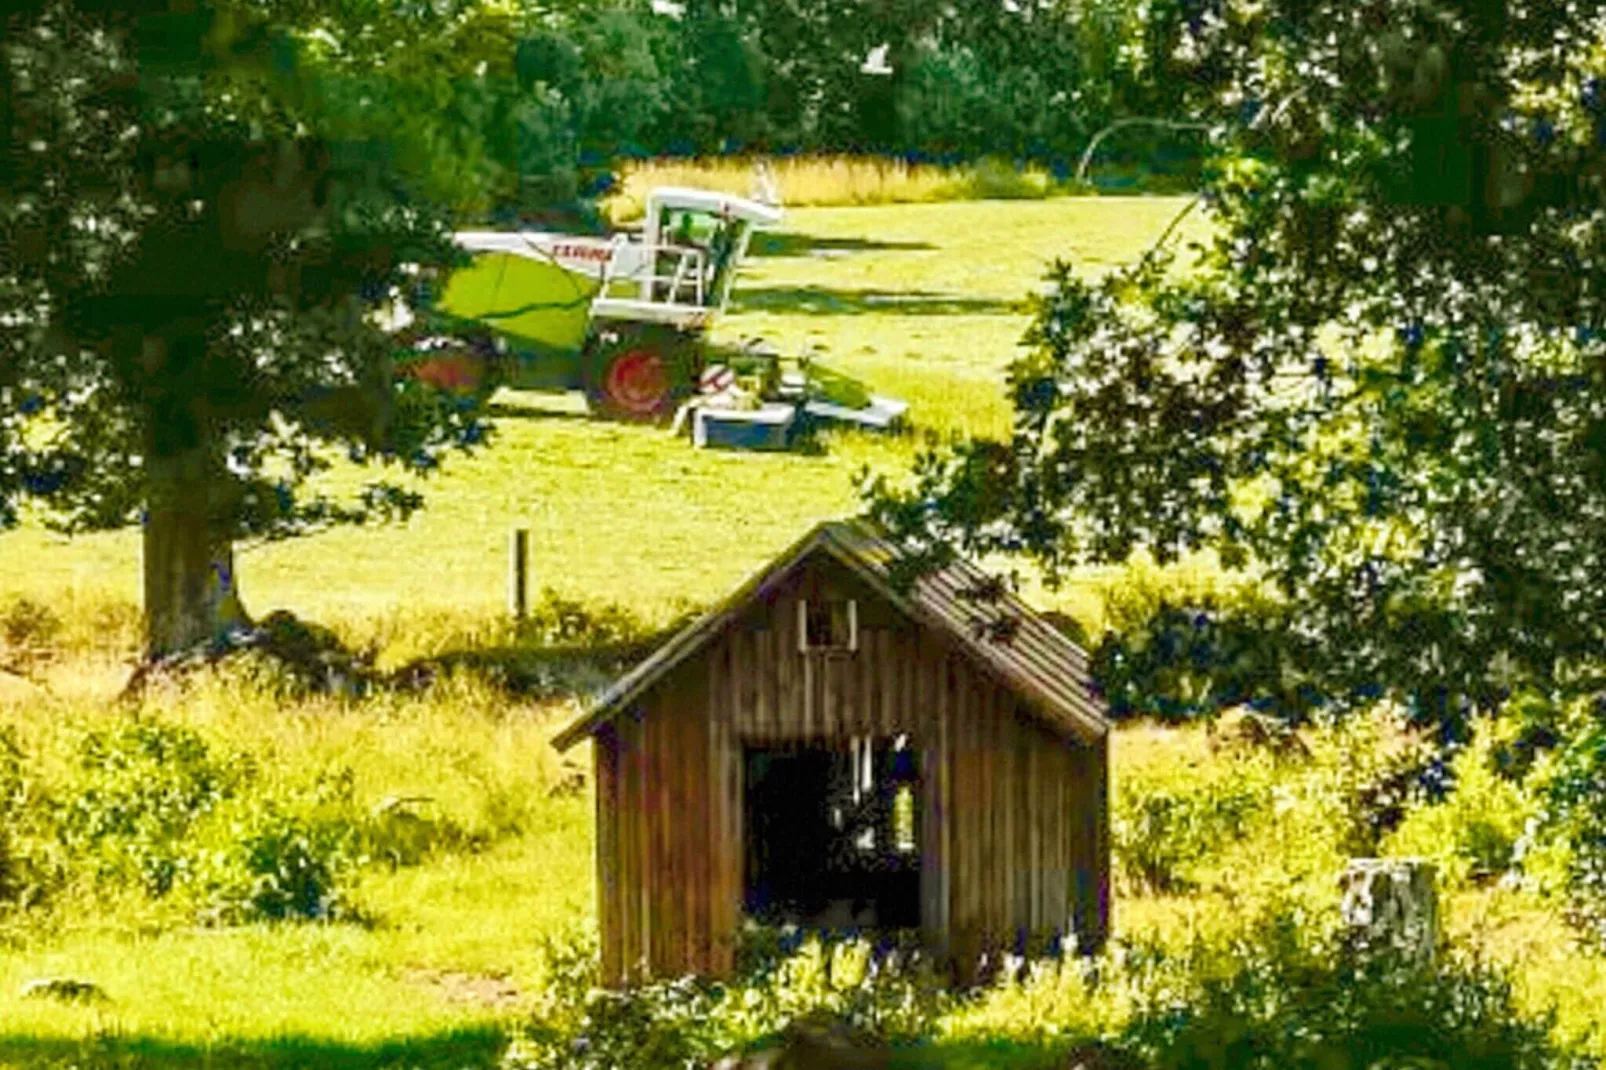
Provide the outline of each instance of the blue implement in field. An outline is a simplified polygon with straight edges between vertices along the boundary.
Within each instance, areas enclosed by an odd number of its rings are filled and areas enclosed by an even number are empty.
[[[771,403],[752,410],[709,408],[698,408],[693,417],[693,442],[695,446],[755,450],[786,450],[791,446],[800,425],[797,406],[785,403]]]

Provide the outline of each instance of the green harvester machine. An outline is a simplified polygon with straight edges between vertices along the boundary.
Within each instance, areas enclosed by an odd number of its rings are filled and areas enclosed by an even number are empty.
[[[487,329],[495,344],[489,351],[472,351],[443,338],[417,338],[409,370],[417,377],[449,390],[486,393],[500,387],[536,391],[583,391],[593,413],[615,419],[672,423],[676,431],[689,430],[695,444],[750,448],[787,448],[807,427],[836,423],[883,430],[898,425],[908,407],[900,401],[871,395],[859,382],[823,368],[805,356],[787,359],[760,343],[718,350],[707,339],[711,323],[726,309],[738,271],[756,230],[779,224],[783,212],[772,204],[708,190],[662,187],[651,190],[641,231],[599,236],[535,232],[462,232],[455,238],[473,262],[451,274],[433,306],[447,317]]]

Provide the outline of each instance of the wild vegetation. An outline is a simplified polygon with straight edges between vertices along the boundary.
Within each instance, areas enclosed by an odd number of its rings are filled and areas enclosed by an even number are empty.
[[[58,1065],[687,1066],[830,1017],[910,1066],[1598,1066],[1606,991],[1606,741],[1599,707],[1601,154],[1606,138],[1600,19],[1585,6],[1300,2],[1000,5],[716,2],[529,5],[38,1],[4,13],[0,237],[0,523],[0,688],[0,1061]],[[1088,646],[1115,715],[1116,942],[1097,960],[997,964],[994,983],[970,994],[937,989],[916,961],[755,932],[749,972],[722,987],[670,981],[624,996],[593,992],[590,788],[545,746],[555,722],[691,608],[706,603],[820,517],[857,510],[863,492],[898,533],[1014,568]],[[721,339],[762,333],[789,350],[807,345],[915,409],[908,436],[830,436],[813,455],[698,453],[656,428],[585,422],[565,400],[454,398],[397,375],[374,308],[450,258],[446,226],[491,220],[598,225],[598,201],[693,158],[730,152],[878,154],[891,171],[803,158],[778,165],[794,204],[1015,199],[801,210],[763,241]],[[1354,854],[1426,856],[1438,863],[1446,914],[1440,956],[1420,968],[1360,955],[1335,928],[1336,870]],[[1198,200],[1048,199],[1101,128],[1147,114],[1210,131]],[[504,536],[530,527],[542,600],[521,625],[501,614]],[[222,637],[242,648],[216,667],[119,695],[135,662]],[[258,598],[324,624],[245,613],[240,581]],[[394,478],[364,487],[364,462],[390,465]]]
[[[649,189],[666,185],[718,190],[742,196],[752,196],[761,169],[766,171],[782,204],[792,207],[831,207],[996,199],[1042,199],[1071,189],[1046,170],[990,160],[967,166],[946,166],[875,157],[851,156],[813,156],[777,158],[733,157],[687,160],[666,159],[628,162],[622,168],[619,183],[603,202],[611,219],[625,223],[640,216]]]
[[[443,677],[422,693],[293,700],[244,665],[124,710],[100,700],[41,699],[7,704],[0,729],[0,795],[6,802],[0,1052],[9,1061],[72,1060],[81,1065],[197,1065],[204,1056],[232,1064],[290,1066],[324,1058],[338,1065],[668,1066],[765,1040],[797,1018],[831,1012],[937,1066],[1051,1066],[1094,1043],[1173,1067],[1216,1047],[1281,1058],[1410,1042],[1448,1066],[1481,1050],[1494,1066],[1565,1065],[1562,1052],[1606,1054],[1596,1026],[1606,963],[1570,939],[1564,918],[1566,857],[1532,819],[1550,796],[1548,773],[1520,783],[1502,778],[1502,739],[1493,731],[1456,759],[1460,788],[1438,803],[1413,786],[1428,756],[1392,711],[1300,731],[1300,745],[1275,753],[1224,721],[1214,729],[1135,722],[1119,730],[1116,747],[1117,943],[1095,962],[1023,963],[971,997],[940,991],[917,961],[883,963],[866,947],[753,946],[752,972],[730,987],[663,984],[621,1002],[588,993],[594,976],[589,788],[545,746],[568,702],[523,702],[469,672]],[[1410,973],[1373,975],[1335,955],[1336,871],[1353,854],[1425,855],[1441,863],[1447,943],[1431,984]],[[101,998],[24,997],[25,983],[50,977],[94,985]]]
[[[402,527],[338,530],[241,554],[242,574],[264,601],[328,623],[348,646],[374,646],[376,667],[393,686],[362,698],[298,696],[274,668],[242,659],[182,691],[155,691],[132,708],[110,705],[140,644],[130,532],[59,541],[34,526],[3,536],[1,797],[7,799],[0,1059],[33,1063],[181,1065],[577,1065],[574,1044],[646,1067],[768,1038],[791,1018],[833,1008],[946,1067],[1049,1066],[1094,1041],[1169,1065],[1160,1054],[1310,1032],[1312,1045],[1343,1045],[1399,1012],[1385,979],[1335,1010],[1328,996],[1351,985],[1327,952],[1339,867],[1351,853],[1425,854],[1443,866],[1449,961],[1437,983],[1454,1006],[1412,1010],[1441,1054],[1479,1045],[1537,1053],[1541,1034],[1572,1051],[1606,1052],[1587,1032],[1606,989],[1606,965],[1574,944],[1566,922],[1569,826],[1589,827],[1591,796],[1551,788],[1589,783],[1584,751],[1562,764],[1515,727],[1551,720],[1538,705],[1453,758],[1456,792],[1436,796],[1437,750],[1387,714],[1309,727],[1282,752],[1186,721],[1230,702],[1201,688],[1192,654],[1143,642],[1163,602],[1234,590],[1210,560],[1087,571],[1053,597],[1110,663],[1152,666],[1129,676],[1135,714],[1115,743],[1116,950],[1093,971],[1041,963],[969,1000],[942,996],[919,977],[866,979],[863,948],[803,957],[720,991],[666,985],[623,1005],[589,997],[592,894],[590,790],[545,744],[580,696],[607,681],[606,665],[763,563],[817,517],[851,510],[857,469],[909,465],[928,431],[948,435],[1008,427],[1008,407],[996,389],[1013,342],[1029,327],[1034,268],[1069,248],[1090,273],[1139,254],[1186,202],[1096,199],[797,211],[761,248],[727,337],[759,332],[790,347],[811,343],[877,388],[915,398],[916,431],[906,438],[833,437],[819,456],[698,452],[663,431],[574,420],[564,399],[505,398],[491,449],[440,475],[433,506]],[[545,594],[521,628],[503,617],[506,528],[532,528],[532,572]],[[50,977],[94,983],[106,1000],[22,997],[25,983]],[[1294,934],[1255,922],[1282,916]]]

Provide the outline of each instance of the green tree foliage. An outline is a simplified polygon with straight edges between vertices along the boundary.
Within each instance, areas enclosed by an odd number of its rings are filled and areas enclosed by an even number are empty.
[[[388,9],[353,3],[235,2],[110,4],[83,0],[9,5],[0,46],[0,185],[0,524],[15,523],[23,496],[41,501],[58,527],[78,532],[143,522],[148,648],[158,654],[212,639],[247,620],[233,581],[232,545],[240,538],[280,539],[328,524],[407,514],[421,499],[395,479],[377,479],[347,498],[313,488],[333,454],[416,474],[434,469],[444,452],[480,443],[485,430],[470,407],[396,371],[404,343],[383,329],[375,311],[425,273],[453,267],[448,209],[472,210],[505,195],[522,160],[483,134],[499,122],[498,80],[512,85],[517,27],[497,9],[469,2]]]
[[[1565,895],[1570,920],[1596,948],[1606,948],[1606,704],[1597,694],[1556,706],[1545,702],[1526,702],[1527,723],[1539,718],[1558,736],[1552,761],[1540,763],[1528,782],[1537,788],[1540,822],[1526,843],[1525,868],[1538,874],[1542,883]]]
[[[1020,4],[990,3],[940,5],[914,0],[686,0],[677,16],[635,13],[653,27],[660,70],[670,89],[653,131],[653,148],[673,153],[722,152],[737,149],[828,152],[855,151],[967,161],[990,155],[1067,164],[1080,153],[1090,136],[1118,114],[1170,114],[1184,108],[1187,80],[1166,76],[1195,0],[1176,0],[1138,5],[1115,1]],[[874,54],[883,61],[879,69],[867,63]]]
[[[1387,691],[1407,698],[1419,717],[1455,723],[1471,708],[1493,706],[1517,680],[1548,687],[1589,681],[1606,636],[1606,254],[1606,25],[1595,5],[1508,5],[1454,0],[1226,3],[1200,17],[1182,49],[1214,96],[1219,154],[1202,200],[1216,228],[1189,271],[1174,271],[1167,251],[1091,282],[1060,264],[1009,380],[1017,419],[1010,441],[975,440],[924,457],[909,488],[879,486],[878,515],[938,556],[955,548],[1025,554],[1056,575],[1083,562],[1120,562],[1141,545],[1166,561],[1185,551],[1215,550],[1229,567],[1246,567],[1283,606],[1307,676],[1331,699]]]

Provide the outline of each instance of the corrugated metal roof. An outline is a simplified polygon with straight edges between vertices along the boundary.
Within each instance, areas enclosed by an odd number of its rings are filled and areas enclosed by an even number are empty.
[[[1022,696],[1050,727],[1088,742],[1104,737],[1110,727],[1093,686],[1086,652],[1022,601],[1006,591],[990,599],[981,593],[992,587],[985,572],[963,559],[922,577],[905,593],[895,589],[891,576],[905,555],[893,542],[864,522],[824,522],[709,612],[608,688],[587,711],[553,739],[561,751],[594,732],[664,676],[718,635],[723,627],[815,553],[824,552],[839,561],[913,619],[950,635],[976,662]]]

